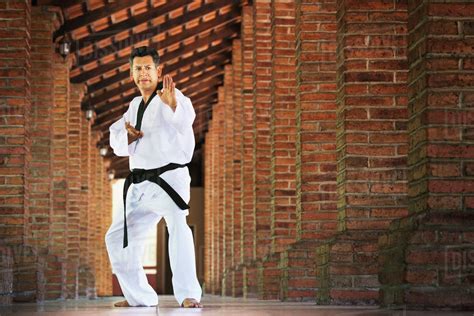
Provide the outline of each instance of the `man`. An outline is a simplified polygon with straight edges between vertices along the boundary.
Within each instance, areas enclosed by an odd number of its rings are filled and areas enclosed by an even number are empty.
[[[110,127],[110,144],[117,156],[128,156],[131,172],[124,184],[124,217],[113,222],[105,237],[106,245],[113,271],[116,275],[126,300],[115,303],[116,307],[139,306],[156,306],[159,298],[153,288],[149,285],[141,263],[144,250],[144,242],[152,229],[156,229],[157,224],[164,216],[169,234],[169,255],[174,293],[176,299],[182,307],[203,307],[200,303],[202,292],[196,274],[195,258],[193,237],[186,220],[190,195],[190,176],[186,164],[191,160],[195,145],[192,125],[195,115],[190,99],[186,97],[176,88],[171,76],[167,75],[163,78],[163,88],[157,91],[158,82],[162,74],[162,68],[159,64],[159,55],[155,49],[147,47],[140,47],[133,50],[130,57],[130,76],[140,90],[141,96],[133,99],[126,113]]]

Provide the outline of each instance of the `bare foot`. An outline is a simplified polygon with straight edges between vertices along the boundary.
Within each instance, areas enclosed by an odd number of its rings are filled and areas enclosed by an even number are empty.
[[[182,302],[181,306],[185,308],[202,308],[203,306],[203,305],[199,303],[196,299],[192,298],[187,298]]]
[[[115,308],[116,307],[131,307],[125,299],[124,301],[121,301],[114,303]]]

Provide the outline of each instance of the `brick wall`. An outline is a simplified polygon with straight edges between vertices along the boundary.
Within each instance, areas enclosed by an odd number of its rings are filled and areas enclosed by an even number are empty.
[[[444,307],[472,307],[472,200],[472,122],[470,113],[472,77],[472,10],[467,2],[322,0],[310,1],[257,0],[242,9],[242,37],[233,43],[232,76],[225,76],[224,91],[232,90],[233,98],[228,100],[226,92],[213,109],[213,119],[205,140],[206,252],[214,261],[205,265],[206,287],[210,292],[238,296],[256,296],[263,299],[310,300],[323,304],[365,304],[417,308]],[[232,216],[217,203],[220,192],[233,200]],[[232,186],[219,187],[219,174],[233,178]],[[224,146],[220,146],[220,135],[231,135]],[[225,268],[215,260],[225,252]],[[219,218],[232,218],[219,227]]]
[[[85,91],[83,87],[69,84],[69,70],[73,62],[70,58],[65,60],[55,53],[55,44],[50,41],[59,24],[56,10],[46,6],[31,7],[31,1],[3,1],[0,5],[1,28],[3,49],[0,53],[0,105],[2,113],[0,145],[0,191],[1,201],[0,230],[1,240],[0,251],[1,257],[0,264],[1,270],[0,295],[2,303],[14,301],[41,301],[45,299],[74,298],[80,296],[94,297],[98,291],[103,295],[110,295],[112,278],[103,238],[111,220],[111,188],[106,173],[106,167],[96,148],[97,137],[92,138],[90,122],[86,121],[80,107]],[[92,175],[97,176],[99,185],[92,185]],[[95,157],[94,170],[89,157]]]

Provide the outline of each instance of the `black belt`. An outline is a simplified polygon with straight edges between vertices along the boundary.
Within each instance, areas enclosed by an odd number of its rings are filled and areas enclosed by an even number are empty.
[[[123,192],[124,210],[124,229],[123,248],[126,248],[128,245],[128,237],[126,219],[126,198],[128,190],[131,184],[135,184],[140,183],[147,180],[154,183],[158,185],[167,193],[180,209],[184,210],[189,209],[188,205],[174,189],[164,180],[160,176],[162,173],[179,168],[186,167],[186,165],[171,163],[167,165],[159,168],[153,169],[133,169],[131,173],[129,174],[125,180]]]

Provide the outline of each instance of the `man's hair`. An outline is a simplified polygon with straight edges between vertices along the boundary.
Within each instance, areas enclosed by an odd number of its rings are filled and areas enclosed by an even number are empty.
[[[159,55],[157,51],[154,48],[146,46],[142,46],[133,49],[130,55],[129,60],[131,67],[133,66],[133,60],[136,56],[137,57],[151,56],[156,67],[159,63]]]

